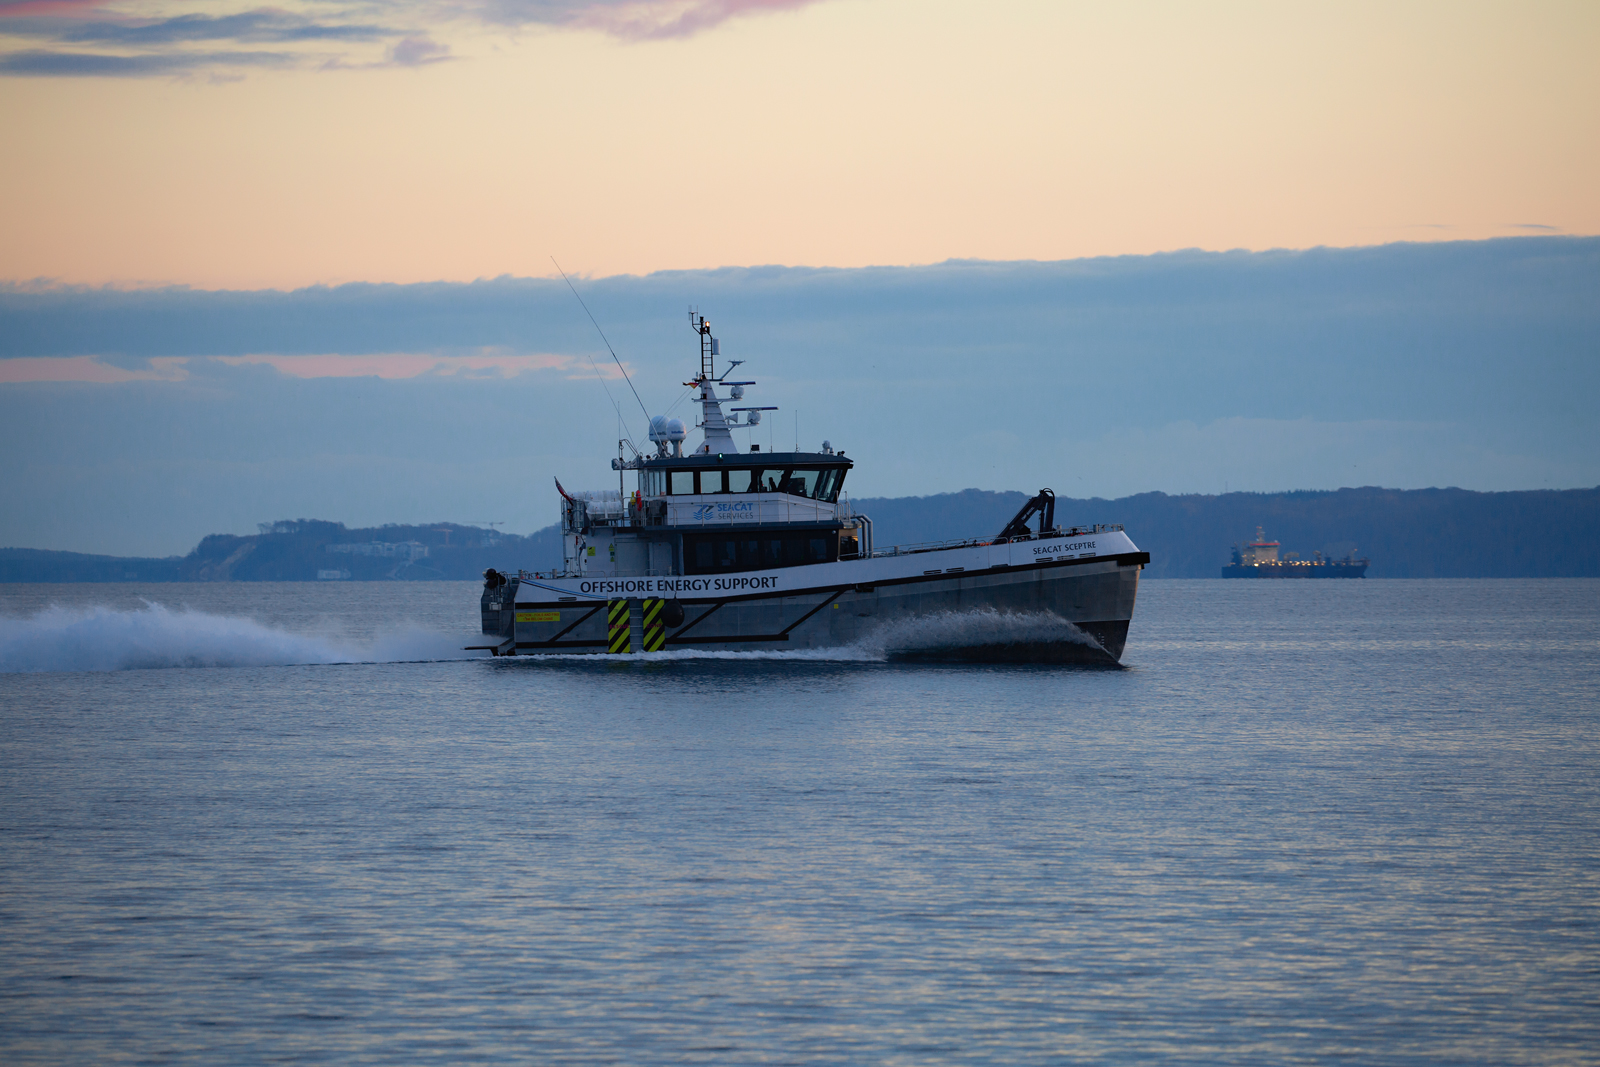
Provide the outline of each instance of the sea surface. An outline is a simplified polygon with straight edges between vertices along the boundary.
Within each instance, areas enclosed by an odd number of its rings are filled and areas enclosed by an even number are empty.
[[[0,586],[0,1063],[137,1063],[1600,1064],[1600,580],[1313,582],[1146,581],[1121,669],[892,662],[868,646],[835,653],[482,660],[458,651],[474,635],[478,587],[468,583]]]

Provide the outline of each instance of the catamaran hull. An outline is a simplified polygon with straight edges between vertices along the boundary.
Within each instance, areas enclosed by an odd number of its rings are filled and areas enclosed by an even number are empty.
[[[543,583],[523,581],[496,605],[485,595],[483,628],[500,639],[498,646],[483,646],[500,655],[562,655],[610,652],[618,647],[622,612],[627,611],[627,649],[764,651],[861,647],[880,650],[890,658],[1002,662],[1115,663],[1121,660],[1136,599],[1139,572],[1149,555],[1134,551],[1120,555],[944,571],[845,581],[844,577],[868,578],[869,562],[794,569],[817,572],[818,585],[795,589],[791,571],[783,589],[751,592],[744,589],[659,589],[660,580],[645,580],[633,597],[625,582],[614,596],[580,602]],[[645,612],[662,597],[670,597],[670,624],[651,634],[646,631]],[[923,557],[918,565],[940,561]]]

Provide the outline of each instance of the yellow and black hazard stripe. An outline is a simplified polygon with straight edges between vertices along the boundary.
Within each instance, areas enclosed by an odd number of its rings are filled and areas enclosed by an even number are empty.
[[[615,599],[608,602],[608,651],[613,654],[631,654],[630,625],[627,599]]]
[[[644,651],[649,652],[661,651],[664,647],[666,639],[663,611],[666,603],[664,599],[651,598],[643,600],[643,643]]]

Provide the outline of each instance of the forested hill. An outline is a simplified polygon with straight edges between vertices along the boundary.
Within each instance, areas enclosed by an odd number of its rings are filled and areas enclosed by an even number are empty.
[[[1121,522],[1135,542],[1153,557],[1145,577],[1217,578],[1233,544],[1253,539],[1256,527],[1305,559],[1317,550],[1339,555],[1352,551],[1372,559],[1368,575],[1375,578],[1600,576],[1600,489],[1482,493],[1456,489],[1400,490],[1364,488],[1267,494],[1235,493],[1219,496],[1144,494],[1113,500],[1060,498],[1055,519],[1062,525]],[[455,524],[348,529],[335,522],[296,520],[269,524],[257,536],[211,535],[186,557],[143,559],[12,548],[0,549],[0,582],[154,581],[316,581],[319,571],[347,572],[350,580],[409,580],[476,579],[485,568],[537,570],[560,564],[560,537],[554,525],[523,537]],[[1028,498],[1024,493],[974,490],[924,497],[858,499],[853,506],[873,517],[877,546],[995,535]],[[374,546],[367,555],[346,546]]]
[[[1367,575],[1375,578],[1600,576],[1600,489],[1483,493],[1457,489],[1394,490],[1369,487],[1331,491],[1172,496],[1153,492],[1114,500],[1058,498],[1055,515],[1058,524],[1119,523],[1152,558],[1145,577],[1216,578],[1233,544],[1253,539],[1258,525],[1271,540],[1309,560],[1316,549],[1341,555],[1352,549],[1373,561]],[[854,506],[873,518],[877,545],[996,534],[1029,497],[1023,492],[966,491],[926,497],[859,499]]]

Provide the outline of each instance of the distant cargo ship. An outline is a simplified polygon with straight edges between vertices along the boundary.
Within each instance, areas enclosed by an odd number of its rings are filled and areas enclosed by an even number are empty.
[[[1221,569],[1222,578],[1363,578],[1370,562],[1368,558],[1355,558],[1353,552],[1339,559],[1327,558],[1318,550],[1310,560],[1298,559],[1293,552],[1279,559],[1280,542],[1265,540],[1263,529],[1258,526],[1256,541],[1232,548],[1232,563]]]

